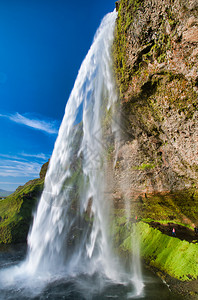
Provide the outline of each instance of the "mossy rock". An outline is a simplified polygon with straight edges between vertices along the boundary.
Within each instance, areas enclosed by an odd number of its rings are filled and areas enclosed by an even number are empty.
[[[50,160],[49,159],[47,163],[46,161],[46,163],[42,165],[39,175],[41,179],[45,178],[46,173],[49,165]]]
[[[119,252],[125,259],[131,256],[138,246],[140,247],[140,255],[149,265],[181,281],[185,281],[196,280],[198,277],[198,271],[197,267],[198,261],[198,243],[190,243],[184,240],[181,240],[175,237],[169,236],[165,234],[143,222],[133,222],[125,220],[124,224],[120,225],[120,217],[116,217],[114,229],[115,237],[115,242]],[[121,217],[122,221],[123,223],[123,217]]]
[[[38,179],[32,180],[27,183],[22,187],[21,186],[12,194],[3,200],[0,201],[0,243],[8,244],[15,243],[26,242],[27,236],[32,219],[32,212],[35,208],[38,200],[42,192],[44,183],[44,179]]]

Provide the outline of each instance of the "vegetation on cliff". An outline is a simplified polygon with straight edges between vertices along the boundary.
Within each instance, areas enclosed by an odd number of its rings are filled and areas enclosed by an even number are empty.
[[[111,139],[107,151],[107,165],[114,164],[116,155],[116,163],[107,179],[107,185],[114,201],[115,213],[115,242],[121,255],[127,257],[131,256],[133,239],[131,237],[135,226],[140,241],[141,255],[150,265],[175,278],[182,281],[196,280],[198,276],[197,264],[198,260],[197,252],[198,246],[196,238],[190,242],[167,235],[147,224],[153,221],[166,225],[171,222],[189,228],[193,234],[193,227],[198,225],[198,161],[197,155],[198,141],[197,137],[198,125],[197,119],[198,97],[198,13],[197,0],[154,0],[151,4],[147,1],[131,0],[120,0],[113,50],[115,72],[121,103],[121,129],[125,136],[117,153]],[[27,235],[32,218],[32,212],[42,191],[47,164],[41,170],[39,179],[32,180],[5,199],[0,201],[0,243],[12,243],[26,241]],[[71,180],[77,181],[80,176],[77,166],[79,162],[74,155],[73,167],[75,172]],[[125,200],[129,208],[129,223],[120,213],[125,207]],[[76,209],[75,197],[79,196],[76,188],[71,209],[74,213]],[[103,126],[108,128],[109,111],[105,117]],[[134,223],[135,217],[145,222]],[[75,142],[81,139],[81,133]],[[85,217],[89,220],[89,211]]]
[[[0,243],[9,244],[11,243],[26,242],[26,240],[30,225],[32,221],[32,213],[35,208],[40,195],[43,189],[44,181],[45,174],[47,170],[48,163],[46,163],[42,166],[39,179],[32,180],[28,182],[23,186],[18,187],[16,191],[12,194],[4,199],[0,201]]]
[[[198,226],[198,159],[197,155],[198,143],[197,135],[198,129],[198,72],[198,6],[196,0],[155,0],[151,2],[135,0],[119,0],[118,12],[113,49],[115,75],[121,102],[120,108],[121,118],[121,133],[124,137],[117,155],[117,164],[112,169],[114,179],[111,188],[113,192],[114,206],[119,211],[125,209],[126,202],[131,211],[130,220],[134,220],[135,216],[147,222],[153,222],[167,226],[171,222],[189,230],[192,237],[194,226]],[[141,254],[150,265],[179,280],[184,281],[195,280],[198,276],[197,269],[198,257],[196,236],[194,243],[190,237],[190,243],[172,237],[142,222],[136,226],[140,236]],[[122,217],[118,217],[119,226],[116,227],[116,242],[119,246],[120,251],[126,256],[130,254],[132,242],[131,237],[132,228]],[[114,160],[114,153],[112,150],[112,163]]]
[[[180,221],[191,226],[198,225],[198,200],[197,196],[198,178],[198,161],[197,154],[198,142],[197,138],[198,124],[197,114],[198,102],[198,89],[197,85],[198,75],[198,12],[197,1],[159,0],[152,1],[152,4],[147,1],[129,0],[121,0],[119,5],[113,50],[115,73],[121,101],[121,117],[124,130],[128,135],[119,150],[114,178],[119,178],[114,193],[118,200],[126,197],[132,202],[137,201],[139,209],[137,208],[142,217]],[[127,191],[123,190],[122,186],[126,186]],[[121,178],[127,179],[127,184]],[[148,209],[151,202],[152,209]]]
[[[183,241],[177,238],[166,235],[162,233],[158,230],[153,228],[147,224],[143,222],[139,222],[134,224],[136,228],[134,233],[132,223],[128,224],[127,222],[120,224],[116,228],[116,232],[117,238],[122,239],[118,241],[120,242],[119,250],[123,256],[130,256],[132,252],[134,239],[132,238],[132,234],[136,234],[139,239],[140,243],[141,254],[144,258],[151,266],[155,267],[169,275],[173,277],[183,281],[188,280],[197,279],[198,275],[198,271],[197,267],[198,259],[197,253],[198,249],[198,244],[190,243],[184,240]]]

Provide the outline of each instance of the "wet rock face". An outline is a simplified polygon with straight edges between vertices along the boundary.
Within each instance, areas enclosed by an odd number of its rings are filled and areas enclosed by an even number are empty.
[[[114,60],[115,72],[120,94],[122,123],[124,127],[121,131],[128,134],[128,138],[123,141],[119,151],[117,164],[114,172],[115,182],[115,194],[121,198],[125,192],[137,198],[140,193],[150,193],[175,191],[198,186],[198,51],[198,0],[154,0],[150,1],[128,0],[120,0],[114,43]]]
[[[115,62],[117,70],[117,75],[121,90],[122,97],[126,99],[132,91],[136,92],[135,85],[131,86],[131,80],[134,74],[142,67],[147,68],[149,75],[159,72],[173,72],[179,74],[183,74],[187,80],[191,82],[196,86],[198,74],[198,4],[196,0],[189,1],[175,0],[155,0],[151,1],[127,0],[121,0],[120,5],[116,32],[115,49]],[[122,93],[124,90],[124,96]]]

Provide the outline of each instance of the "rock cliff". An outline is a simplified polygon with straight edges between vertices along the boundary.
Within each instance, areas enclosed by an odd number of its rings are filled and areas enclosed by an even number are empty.
[[[104,117],[104,130],[107,136],[107,200],[112,197],[115,209],[115,242],[122,256],[125,251],[130,256],[132,249],[131,244],[132,224],[136,224],[139,220],[144,221],[136,225],[140,227],[140,242],[143,246],[144,258],[151,262],[153,266],[179,280],[197,279],[197,271],[194,267],[197,261],[197,238],[193,240],[194,236],[193,227],[198,224],[198,114],[198,0],[121,0],[117,3],[118,15],[115,31],[115,38],[113,48],[114,67],[120,101],[120,124],[121,142],[117,153],[114,148],[108,119],[111,113]],[[40,171],[40,178],[28,183],[24,187],[19,187],[15,193],[0,202],[0,243],[25,242],[31,220],[32,210],[39,195],[42,191],[47,164]],[[183,241],[165,234],[163,226],[170,226],[177,223],[178,228],[187,228],[193,238],[188,241]],[[151,228],[146,222],[151,225],[158,223],[159,230]],[[123,212],[126,207],[128,212],[128,224]],[[157,249],[153,246],[152,239],[158,240]],[[178,261],[178,252],[174,250],[177,244],[180,257]],[[170,261],[170,254],[175,263],[173,267]],[[79,176],[77,169],[73,180]],[[160,257],[164,250],[166,255]],[[166,266],[167,258],[170,263]],[[189,267],[189,260],[192,266]]]
[[[119,109],[121,142],[117,152],[112,148],[107,170],[113,176],[108,176],[107,190],[113,198],[116,218],[116,242],[120,251],[124,256],[131,255],[132,249],[130,240],[132,232],[129,228],[131,224],[143,221],[137,224],[143,230],[139,233],[142,255],[149,265],[157,268],[157,272],[162,272],[169,283],[173,283],[172,279],[168,281],[167,273],[178,280],[176,289],[197,299],[197,269],[193,269],[198,258],[197,253],[197,238],[192,228],[198,225],[198,93],[198,4],[197,0],[120,0],[116,5],[118,12],[113,49],[114,67],[120,101]],[[181,252],[178,247],[174,255],[170,249],[170,242],[174,245],[181,242]],[[155,227],[152,237],[147,235],[147,226],[146,222]],[[171,237],[170,229],[177,225],[178,238]],[[181,268],[188,276],[182,279],[180,271],[176,277],[175,271]],[[171,264],[172,274],[168,267],[168,261],[170,257],[178,266]],[[192,280],[188,287],[181,284],[180,280]],[[159,242],[158,234],[162,240],[156,251],[153,241]],[[128,214],[128,222],[123,216],[123,211],[127,208]],[[188,259],[195,260],[192,267],[189,267]],[[194,254],[186,248],[195,250]],[[181,234],[186,231],[185,237]],[[162,256],[164,261],[159,261]]]
[[[114,189],[114,198],[117,205],[122,203],[122,198],[127,196],[131,202],[139,199],[140,204],[139,211],[141,217],[146,217],[171,220],[176,219],[194,226],[198,220],[198,195],[197,191],[198,181],[198,81],[198,2],[194,0],[154,0],[150,1],[128,0],[120,0],[119,5],[113,50],[115,71],[121,102],[121,129],[125,137],[120,148],[114,175],[115,182]]]

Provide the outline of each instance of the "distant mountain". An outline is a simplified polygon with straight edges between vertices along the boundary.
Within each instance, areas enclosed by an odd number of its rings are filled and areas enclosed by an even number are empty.
[[[13,193],[13,191],[5,191],[7,190],[0,189],[0,197],[5,197]]]

